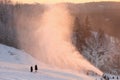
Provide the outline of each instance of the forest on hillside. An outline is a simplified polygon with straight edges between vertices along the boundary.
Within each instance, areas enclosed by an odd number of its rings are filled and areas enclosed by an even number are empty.
[[[76,17],[75,18],[72,38],[72,43],[76,46],[77,50],[93,64],[100,69],[105,72],[110,73],[116,74],[120,74],[120,38],[119,33],[120,27],[119,29],[120,23],[119,24],[120,18],[120,3],[112,2],[102,2],[98,3],[92,2],[94,3],[75,4],[69,3],[64,3],[67,7],[72,16]],[[22,4],[18,3],[14,4],[9,0],[2,0],[4,1],[0,1],[0,43],[15,47],[16,48],[20,48],[19,44],[19,40],[17,36],[18,34],[16,28],[17,26],[27,34],[27,30],[31,30],[34,28],[29,28],[29,26],[25,25],[21,25],[24,27],[21,27],[19,21],[23,20],[22,17],[24,17],[24,22],[27,24],[29,24],[33,22],[31,21],[35,19],[33,18],[38,16],[36,15],[42,15],[42,14],[46,9],[45,5],[43,4]]]

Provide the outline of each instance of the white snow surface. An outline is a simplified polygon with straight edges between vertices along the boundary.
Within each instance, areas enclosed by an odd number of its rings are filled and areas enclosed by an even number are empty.
[[[57,69],[58,68],[53,68],[41,62],[39,62],[31,56],[23,51],[16,49],[15,48],[6,46],[2,44],[0,44],[0,80],[94,80],[97,78],[94,76],[88,76],[82,73],[78,73],[70,71]],[[30,72],[30,66],[33,66],[33,68],[35,64],[38,64],[38,72]]]

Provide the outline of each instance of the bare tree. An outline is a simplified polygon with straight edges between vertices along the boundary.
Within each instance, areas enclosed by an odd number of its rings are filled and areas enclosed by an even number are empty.
[[[11,0],[1,0],[0,3],[0,43],[1,43],[11,46],[17,47],[16,44],[16,37],[17,39],[16,35],[14,21],[14,4],[13,6]]]

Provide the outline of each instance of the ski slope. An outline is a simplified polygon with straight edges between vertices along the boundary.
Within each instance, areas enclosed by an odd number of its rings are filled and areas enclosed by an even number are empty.
[[[88,76],[84,74],[80,73],[79,74],[74,72],[62,70],[55,68],[53,68],[41,62],[39,62],[36,60],[31,56],[23,51],[21,51],[17,49],[10,47],[0,44],[0,80],[95,80],[96,78],[97,77]],[[38,72],[30,72],[30,66],[35,66],[33,65],[38,64],[38,68],[39,68]]]

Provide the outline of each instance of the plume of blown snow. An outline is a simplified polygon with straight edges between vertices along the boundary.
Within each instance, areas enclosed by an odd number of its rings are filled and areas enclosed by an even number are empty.
[[[35,54],[36,56],[44,62],[49,64],[55,66],[62,68],[73,69],[73,70],[82,71],[86,70],[97,71],[100,75],[101,73],[102,72],[98,70],[83,58],[80,54],[76,49],[72,43],[71,39],[73,27],[74,19],[69,13],[65,5],[61,5],[55,4],[57,5],[51,5],[49,6],[47,11],[43,14],[42,19],[40,26],[40,28],[36,31],[36,35],[40,34],[37,40],[39,40],[38,43],[41,49],[40,50],[39,54]]]
[[[47,5],[47,10],[41,15],[43,16],[34,16],[34,18],[30,18],[30,16],[23,16],[25,15],[20,16],[19,20],[17,22],[17,30],[19,43],[20,47],[29,53],[34,56],[41,61],[45,63],[49,64],[53,66],[56,66],[60,68],[69,69],[77,71],[93,71],[99,73],[97,74],[102,74],[102,72],[90,64],[76,49],[71,40],[74,21],[74,17],[70,15],[70,14],[67,8],[64,4],[53,4],[55,5],[50,4],[52,5]],[[25,20],[28,19],[30,20]]]

